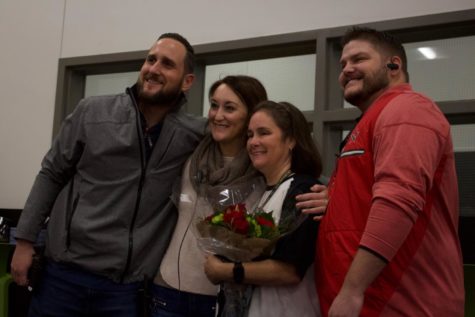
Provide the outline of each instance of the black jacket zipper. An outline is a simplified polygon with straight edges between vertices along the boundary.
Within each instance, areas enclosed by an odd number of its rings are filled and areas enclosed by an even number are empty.
[[[70,248],[71,240],[71,235],[70,231],[71,231],[72,220],[76,211],[79,200],[79,194],[77,194],[73,202],[71,210],[70,216],[67,223],[66,242],[66,248],[68,249]]]
[[[144,154],[144,142],[141,128],[140,117],[138,106],[135,99],[133,90],[131,88],[127,88],[127,92],[130,96],[136,112],[136,127],[140,145],[141,174],[137,194],[133,215],[129,229],[128,246],[127,260],[125,267],[121,276],[120,282],[123,283],[125,277],[130,267],[132,258],[133,244],[133,231],[140,205],[143,186],[145,180],[146,164]]]

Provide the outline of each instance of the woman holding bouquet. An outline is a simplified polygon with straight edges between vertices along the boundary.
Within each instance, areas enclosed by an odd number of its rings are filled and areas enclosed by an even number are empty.
[[[302,213],[295,207],[295,196],[302,193],[307,193],[312,185],[316,183],[321,171],[321,161],[319,153],[312,139],[308,125],[302,113],[294,106],[288,103],[276,103],[269,100],[259,104],[254,110],[249,123],[247,149],[254,167],[264,175],[267,187],[258,204],[258,208],[266,212],[271,212],[276,222],[285,227],[282,232],[283,236],[278,240],[271,256],[250,262],[240,263],[224,262],[214,256],[208,256],[205,266],[205,272],[212,283],[233,282],[253,285],[254,289],[250,303],[248,315],[252,317],[279,316],[319,316],[320,312],[314,284],[312,264],[314,256],[318,223],[312,220],[310,216],[301,217]]]
[[[210,317],[215,315],[217,287],[209,281],[203,271],[204,253],[198,247],[195,235],[191,231],[194,213],[207,206],[196,206],[198,196],[206,195],[221,186],[232,186],[244,184],[248,188],[257,181],[263,183],[260,175],[253,167],[246,152],[247,127],[251,111],[258,103],[267,99],[266,90],[257,79],[247,76],[228,76],[216,82],[210,87],[209,94],[210,107],[208,117],[209,134],[204,138],[186,164],[181,181],[181,192],[178,199],[178,218],[175,230],[152,287],[152,300],[151,315],[155,317],[162,316],[181,316]],[[247,197],[247,201],[251,204],[252,197]],[[255,190],[254,195],[263,191]]]

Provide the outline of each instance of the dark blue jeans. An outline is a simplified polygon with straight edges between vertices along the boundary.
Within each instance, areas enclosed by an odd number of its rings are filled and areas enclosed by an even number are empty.
[[[137,316],[138,308],[138,289],[141,283],[123,284],[115,283],[107,278],[67,265],[52,262],[48,262],[40,284],[33,293],[29,311],[29,317],[49,316],[88,317],[96,316],[133,317]]]
[[[152,298],[151,309],[151,317],[215,317],[216,296],[212,296],[189,293],[168,288],[153,284],[151,287]]]

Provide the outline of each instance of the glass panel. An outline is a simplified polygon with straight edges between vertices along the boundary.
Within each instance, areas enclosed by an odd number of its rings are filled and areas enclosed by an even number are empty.
[[[468,36],[462,37],[438,40],[409,43],[404,44],[408,60],[408,69],[410,78],[410,82],[415,90],[423,93],[435,101],[469,100],[475,99],[475,91],[474,87],[475,77],[475,36]],[[345,101],[343,105],[344,108],[351,108],[352,106]]]
[[[344,101],[343,108],[354,108],[356,107],[352,105],[345,100],[344,99],[343,103]]]
[[[451,125],[451,132],[453,140],[454,148],[454,152],[475,152],[475,124],[463,124],[459,125]]]
[[[474,191],[475,185],[475,138],[473,137],[475,134],[475,124],[465,124],[463,125],[452,125],[451,129],[454,146],[457,173],[459,186],[460,208],[460,215],[467,217],[475,217],[475,195]]]
[[[474,87],[475,77],[475,36],[469,36],[467,37],[462,37],[404,44],[408,59],[408,68],[411,82],[415,90],[422,92],[435,101],[443,101],[475,99],[475,91]]]
[[[91,96],[113,94],[124,92],[126,88],[132,86],[137,80],[139,72],[125,72],[121,73],[116,73],[96,75],[90,75],[86,76],[85,91],[85,97]]]
[[[343,142],[343,141],[350,132],[350,130],[344,130],[342,131],[341,142]]]
[[[206,66],[205,77],[203,108],[203,115],[207,116],[209,106],[208,97],[208,92],[209,88],[215,81],[228,75],[236,75],[240,74],[252,76],[260,80],[266,88],[269,99],[277,101],[289,101],[303,111],[314,109],[315,80],[316,54],[303,55],[279,58],[275,58],[243,62],[230,63]]]

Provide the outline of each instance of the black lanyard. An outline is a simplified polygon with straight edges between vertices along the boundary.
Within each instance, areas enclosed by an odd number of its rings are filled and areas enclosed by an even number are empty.
[[[281,184],[294,175],[295,173],[291,172],[293,171],[288,170],[279,180],[276,185],[274,185],[270,193],[266,198],[264,202],[258,206],[257,205],[257,210],[263,210],[264,207],[269,201],[275,193]]]

